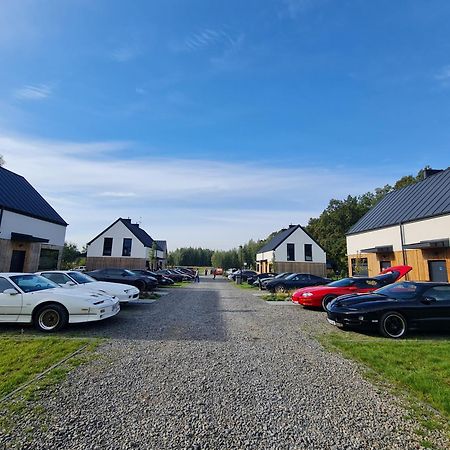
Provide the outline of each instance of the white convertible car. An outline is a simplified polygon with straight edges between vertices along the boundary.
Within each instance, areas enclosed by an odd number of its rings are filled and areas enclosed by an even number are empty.
[[[67,324],[102,320],[117,315],[120,310],[120,304],[117,298],[103,294],[84,290],[72,290],[64,289],[46,278],[35,274],[13,273],[0,273],[0,322],[33,323],[40,331],[51,332],[59,330]]]
[[[54,270],[39,272],[37,274],[42,276],[65,288],[69,287],[78,290],[85,290],[98,292],[117,297],[121,303],[127,303],[131,301],[139,299],[139,288],[125,284],[98,281],[88,275],[75,271],[69,271]]]

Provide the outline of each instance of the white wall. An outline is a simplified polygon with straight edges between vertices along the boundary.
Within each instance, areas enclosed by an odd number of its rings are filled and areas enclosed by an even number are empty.
[[[326,254],[314,240],[299,227],[295,232],[290,235],[275,251],[275,260],[278,262],[288,262],[287,255],[287,244],[295,244],[295,262],[303,262],[326,263]],[[312,244],[312,261],[305,261],[304,244]]]
[[[402,251],[400,228],[398,224],[396,226],[366,232],[358,234],[347,236],[347,254],[352,255],[357,254],[362,249],[383,246],[392,245],[394,251]],[[404,238],[404,244],[413,244],[421,241],[446,238],[450,238],[450,215],[437,217],[403,224]]]
[[[292,262],[303,262],[326,263],[326,254],[314,240],[300,228],[299,228],[294,232],[284,241],[278,246],[276,250],[257,254],[257,261],[265,260],[272,261],[275,255],[275,262],[288,262],[287,257],[287,244],[291,243],[295,245],[295,260]],[[312,244],[312,261],[305,261],[304,248],[304,244]]]
[[[0,239],[10,239],[12,232],[31,235],[37,237],[49,240],[49,244],[60,246],[64,245],[66,230],[65,226],[49,222],[4,210],[2,220],[0,226]]]
[[[88,257],[103,257],[103,250],[104,238],[113,238],[112,252],[111,257],[122,257],[123,241],[124,238],[132,238],[132,245],[130,258],[147,258],[147,250],[144,246],[124,224],[120,221],[100,236],[88,246],[87,253]]]

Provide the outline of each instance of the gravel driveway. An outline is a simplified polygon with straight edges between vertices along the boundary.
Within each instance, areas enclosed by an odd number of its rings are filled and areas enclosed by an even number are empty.
[[[355,365],[322,349],[311,333],[329,329],[322,312],[305,310],[290,304],[270,304],[254,296],[251,292],[238,289],[224,280],[202,279],[202,283],[174,290],[156,302],[127,306],[117,318],[99,324],[72,327],[68,333],[109,337],[109,341],[98,349],[99,358],[73,371],[65,382],[40,401],[46,412],[37,418],[31,413],[22,417],[16,429],[9,435],[0,435],[0,448],[41,449],[359,449],[420,449],[412,430],[414,425],[404,419],[405,413],[390,396],[363,380]]]

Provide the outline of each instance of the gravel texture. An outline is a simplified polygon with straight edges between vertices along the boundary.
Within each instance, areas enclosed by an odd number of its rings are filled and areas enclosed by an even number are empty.
[[[64,382],[39,401],[46,412],[37,416],[31,410],[23,415],[14,430],[0,435],[0,449],[198,449],[362,449],[421,449],[413,430],[414,424],[405,420],[405,412],[390,395],[373,386],[362,378],[356,365],[322,349],[311,333],[329,330],[323,313],[291,305],[270,304],[220,279],[199,282],[186,288],[175,289],[154,303],[143,302],[126,307],[116,318],[97,324],[72,327],[66,332],[71,334],[110,337],[98,350],[98,357],[73,371]]]

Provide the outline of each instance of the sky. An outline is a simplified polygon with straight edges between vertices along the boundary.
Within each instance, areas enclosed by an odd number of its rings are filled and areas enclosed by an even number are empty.
[[[129,2],[114,0],[0,0],[0,150],[8,169],[25,176],[69,224],[66,239],[82,246],[119,217],[130,218],[142,225],[154,239],[167,239],[170,250],[184,245],[228,249],[252,239],[265,238],[269,233],[293,223],[306,225],[310,217],[318,216],[330,199],[362,194],[429,165],[436,169],[450,166],[450,3],[446,0],[203,0],[136,0]]]

